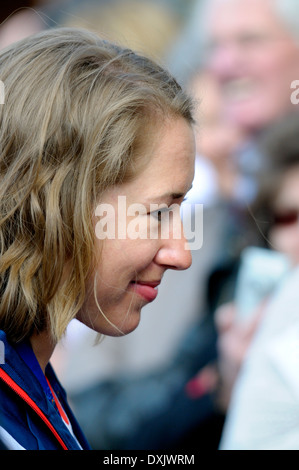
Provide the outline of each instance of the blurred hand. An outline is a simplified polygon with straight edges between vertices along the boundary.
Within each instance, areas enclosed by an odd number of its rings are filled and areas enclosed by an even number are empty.
[[[232,303],[226,304],[218,308],[215,314],[215,322],[218,333],[218,342],[217,346],[218,350],[218,404],[223,412],[226,411],[230,401],[232,390],[245,357],[251,342],[260,322],[262,316],[265,309],[265,300],[253,313],[248,320],[239,320],[237,317],[236,306]]]
[[[221,412],[226,413],[231,397],[232,390],[249,347],[255,333],[265,310],[266,300],[250,315],[248,320],[240,320],[237,316],[236,307],[234,303],[230,303],[223,305],[216,310],[215,315],[215,322],[218,333],[218,340],[217,344],[218,354],[218,358],[217,362],[209,364],[199,371],[197,375],[190,380],[186,386],[186,392],[190,399],[198,399],[207,393],[211,393],[215,395],[216,403]]]

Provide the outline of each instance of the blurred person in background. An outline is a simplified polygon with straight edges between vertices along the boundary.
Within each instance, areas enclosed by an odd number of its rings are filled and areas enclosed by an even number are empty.
[[[192,200],[195,203],[199,201],[207,207],[216,204],[221,200],[231,200],[234,196],[234,189],[238,176],[237,168],[233,159],[235,150],[241,143],[244,137],[241,130],[231,122],[226,119],[222,111],[222,98],[219,84],[212,73],[204,69],[200,68],[193,71],[187,82],[187,88],[198,104],[195,111],[196,115],[197,129],[196,136],[197,156],[195,170],[195,176],[192,188],[188,195],[188,201]]]
[[[259,172],[263,170],[265,159],[260,147],[257,143],[270,126],[294,110],[293,119],[297,119],[296,109],[291,100],[291,84],[299,75],[299,24],[297,12],[297,2],[293,0],[214,0],[201,3],[202,32],[202,43],[204,54],[204,63],[219,85],[222,99],[222,111],[226,120],[242,130],[244,138],[242,143],[235,149],[234,158],[239,177],[235,189],[236,200],[243,202],[243,212],[247,212],[247,206],[255,197],[258,190]],[[253,335],[253,323],[248,326],[249,337]],[[235,328],[232,321],[230,327]],[[258,321],[254,326],[258,328]]]
[[[265,166],[260,175],[259,193],[252,207],[252,212],[258,226],[265,238],[269,250],[283,254],[288,262],[289,267],[273,292],[268,294],[249,315],[245,322],[240,318],[235,304],[227,305],[219,309],[217,321],[219,330],[219,355],[218,370],[222,382],[219,397],[224,407],[228,407],[228,412],[220,447],[224,450],[299,450],[299,433],[298,420],[299,386],[298,363],[299,337],[298,292],[299,272],[299,121],[296,114],[293,113],[270,127],[262,139],[260,144],[265,160]]]
[[[255,138],[273,122],[294,109],[290,99],[291,84],[299,75],[299,24],[297,12],[297,2],[293,0],[213,0],[203,6],[205,19],[204,34],[204,46],[206,65],[219,84],[221,92],[224,118],[242,130],[245,136],[244,143],[240,146],[238,159],[236,163],[240,168],[241,176],[239,184],[239,194],[244,196],[246,201],[252,196],[256,185],[254,180],[263,163],[260,153],[254,144]],[[243,194],[248,188],[248,195]]]
[[[221,101],[223,118],[243,132],[243,142],[236,147],[235,164],[240,171],[240,177],[235,189],[237,199],[248,203],[256,191],[255,177],[262,165],[262,158],[255,146],[255,138],[274,121],[291,111],[294,107],[290,99],[291,91],[291,83],[299,77],[299,24],[296,0],[202,0],[196,3],[185,32],[170,58],[170,68],[179,79],[185,82],[195,66],[199,65],[210,72],[220,88]],[[177,54],[176,49],[182,52]]]

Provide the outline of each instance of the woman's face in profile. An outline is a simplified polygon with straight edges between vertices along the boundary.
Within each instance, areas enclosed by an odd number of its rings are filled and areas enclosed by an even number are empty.
[[[167,269],[183,270],[191,266],[191,254],[184,236],[179,211],[172,212],[169,208],[173,205],[178,208],[192,184],[194,173],[195,143],[193,129],[183,118],[176,118],[168,121],[154,132],[147,134],[142,156],[149,162],[134,180],[108,189],[97,208],[95,220],[96,244],[101,255],[96,267],[96,276],[91,278],[88,283],[88,294],[84,304],[78,315],[78,319],[99,333],[114,336],[129,333],[139,325],[141,308],[156,298],[158,285]],[[99,310],[94,297],[94,285],[98,304],[103,314]],[[174,236],[173,228],[177,233],[181,232],[181,237]],[[169,219],[169,223],[164,224],[162,229],[163,220]]]

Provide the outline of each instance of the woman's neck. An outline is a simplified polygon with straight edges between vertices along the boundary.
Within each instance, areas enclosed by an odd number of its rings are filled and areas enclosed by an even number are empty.
[[[44,332],[38,333],[34,333],[30,338],[30,342],[34,353],[39,363],[44,374],[45,374],[45,370],[48,363],[52,355],[55,348],[55,344],[54,344],[48,331],[46,329]]]

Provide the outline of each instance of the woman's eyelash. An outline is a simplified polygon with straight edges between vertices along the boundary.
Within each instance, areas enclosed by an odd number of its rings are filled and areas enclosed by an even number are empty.
[[[153,216],[155,218],[160,222],[163,215],[163,213],[167,213],[172,209],[171,205],[170,207],[165,207],[161,209],[161,208],[159,209],[148,213],[148,215]],[[182,203],[186,201],[187,200],[186,196],[182,201]]]
[[[165,213],[169,212],[170,208],[169,207],[165,207],[167,208],[159,209],[155,211],[150,212],[149,215],[153,216],[155,218],[159,221],[161,220],[163,213]]]

